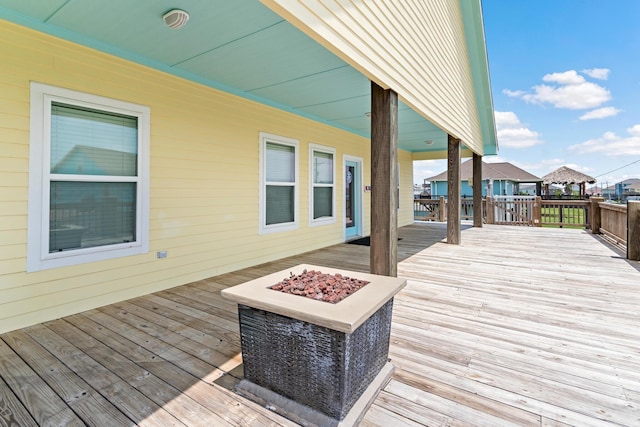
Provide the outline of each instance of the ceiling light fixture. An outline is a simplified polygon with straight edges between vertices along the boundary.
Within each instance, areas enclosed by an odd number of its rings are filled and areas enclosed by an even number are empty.
[[[432,140],[426,140],[425,143],[427,145],[431,145],[435,142]]]
[[[177,29],[181,28],[186,24],[190,17],[186,11],[178,9],[173,9],[163,14],[163,20],[167,26],[173,29]]]

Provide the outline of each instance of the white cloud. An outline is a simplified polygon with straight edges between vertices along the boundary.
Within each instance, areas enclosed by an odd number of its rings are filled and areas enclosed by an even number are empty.
[[[512,97],[520,97],[527,93],[526,92],[521,90],[516,91],[512,91],[508,89],[504,89],[503,92],[504,93],[509,96]]]
[[[583,73],[590,77],[597,79],[603,80],[607,80],[610,72],[610,69],[604,68],[595,68],[591,69],[588,69],[582,70],[582,74]]]
[[[499,147],[526,148],[542,143],[539,133],[531,130],[521,123],[516,114],[512,112],[502,112],[496,111],[494,114],[495,118],[498,142]]]
[[[578,85],[587,81],[574,70],[564,72],[560,73],[555,73],[547,74],[543,77],[543,81],[548,82],[557,83],[563,85]]]
[[[542,176],[549,172],[554,170],[561,166],[565,165],[565,160],[558,158],[553,158],[551,159],[544,159],[540,161],[534,163],[520,162],[512,162],[517,166],[534,174],[539,173],[539,176]],[[544,171],[544,173],[540,173],[536,171]]]
[[[574,70],[570,70],[565,72],[554,73],[548,74],[543,77],[543,81],[551,84],[543,84],[534,86],[531,92],[519,91],[512,91],[506,88],[503,92],[509,96],[521,98],[527,102],[537,104],[550,104],[557,108],[570,109],[589,109],[598,107],[611,99],[611,95],[608,89],[595,83],[586,81],[584,77],[580,75]]]
[[[604,107],[594,110],[590,111],[579,117],[579,120],[586,120],[599,119],[616,116],[622,110],[612,107]]]
[[[496,155],[491,155],[489,156],[483,156],[482,160],[486,163],[501,163],[508,162],[508,160],[500,156]]]
[[[627,129],[629,136],[625,137],[619,136],[613,132],[606,132],[600,138],[591,139],[581,143],[569,146],[569,150],[577,152],[581,154],[599,153],[611,157],[636,156],[640,155],[640,124]]]

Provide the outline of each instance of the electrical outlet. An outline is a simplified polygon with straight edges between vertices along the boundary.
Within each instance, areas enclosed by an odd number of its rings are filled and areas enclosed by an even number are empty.
[[[164,251],[158,251],[157,254],[157,258],[159,259],[166,258],[168,256],[168,252],[166,250]]]

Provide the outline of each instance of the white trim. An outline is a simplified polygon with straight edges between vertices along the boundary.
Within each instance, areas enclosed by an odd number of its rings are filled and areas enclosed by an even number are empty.
[[[30,107],[30,143],[27,272],[31,272],[121,257],[147,253],[149,246],[149,181],[150,111],[149,107],[35,82],[31,82]],[[136,242],[72,250],[48,254],[49,240],[49,198],[50,178],[57,176],[50,174],[49,164],[50,146],[51,105],[52,101],[137,117],[138,121],[138,176],[105,180],[96,176],[96,181],[136,182]],[[80,181],[80,176],[65,175],[65,180]]]
[[[356,177],[359,189],[357,194],[358,210],[358,215],[356,224],[357,230],[357,235],[361,237],[364,232],[364,212],[363,201],[364,197],[363,170],[363,158],[344,154],[343,156],[342,169],[343,173],[346,170],[347,162],[352,162],[357,163],[358,176]],[[346,215],[346,203],[343,203],[343,215],[342,219],[343,233],[343,239],[347,240]],[[342,196],[344,202],[344,175],[343,175]]]
[[[293,230],[298,228],[299,214],[299,141],[295,139],[272,134],[264,132],[259,132],[259,148],[260,152],[259,177],[260,181],[259,186],[259,234],[265,234]],[[295,148],[294,182],[289,184],[293,184],[294,190],[294,221],[286,223],[266,225],[266,188],[267,184],[266,177],[266,146],[267,142],[291,146]],[[280,185],[277,183],[272,183],[272,185]]]
[[[309,143],[309,226],[317,226],[329,224],[334,224],[336,221],[336,169],[336,149],[334,148],[312,143]],[[314,152],[318,152],[322,153],[331,154],[333,163],[332,168],[333,173],[332,180],[332,184],[315,184],[313,175],[314,171],[314,166],[313,162],[314,156]],[[314,187],[332,187],[332,211],[331,216],[314,219]]]

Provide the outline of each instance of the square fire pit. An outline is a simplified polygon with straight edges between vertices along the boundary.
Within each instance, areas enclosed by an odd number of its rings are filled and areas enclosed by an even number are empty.
[[[406,280],[395,278],[309,265],[299,265],[293,268],[262,277],[222,291],[223,296],[238,303],[240,331],[245,379],[238,386],[238,392],[303,425],[353,425],[357,423],[391,375],[393,367],[388,361],[388,355],[393,299],[394,295],[406,285]],[[307,270],[360,279],[369,283],[339,302],[334,304],[270,289],[273,285],[292,275],[298,275]]]

